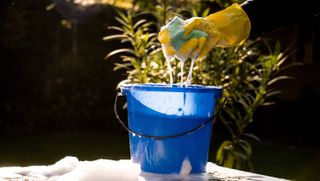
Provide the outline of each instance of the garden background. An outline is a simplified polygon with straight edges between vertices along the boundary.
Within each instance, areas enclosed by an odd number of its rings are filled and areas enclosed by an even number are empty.
[[[119,62],[119,57],[113,56],[105,60],[105,56],[112,51],[125,45],[118,41],[104,41],[103,37],[116,33],[108,26],[119,25],[115,18],[117,14],[116,9],[123,10],[131,6],[132,1],[93,1],[35,0],[6,0],[0,2],[0,143],[0,166],[40,164],[50,164],[67,155],[77,156],[81,160],[89,160],[101,158],[112,159],[129,158],[127,134],[116,121],[113,111],[113,105],[117,84],[127,77],[124,70],[114,71],[114,63]],[[316,17],[311,19],[293,24],[262,35],[265,39],[279,40],[282,49],[290,48],[291,52],[286,61],[300,64],[284,71],[284,75],[291,75],[294,79],[283,80],[274,86],[283,92],[273,97],[276,104],[269,106],[261,106],[255,111],[254,120],[249,126],[250,131],[261,140],[252,142],[253,151],[252,155],[253,171],[259,173],[273,176],[299,180],[317,180],[320,160],[317,120],[319,122],[320,80],[320,18]],[[209,156],[210,161],[214,162],[217,148],[226,136],[222,125],[217,124],[214,130],[211,152]],[[210,1],[202,1],[202,3],[213,3]]]

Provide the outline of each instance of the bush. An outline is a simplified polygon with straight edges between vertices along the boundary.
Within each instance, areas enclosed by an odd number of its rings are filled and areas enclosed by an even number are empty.
[[[260,106],[272,103],[267,101],[269,97],[280,93],[280,91],[271,88],[272,84],[280,80],[290,78],[277,73],[282,70],[282,65],[287,58],[286,53],[281,51],[279,42],[278,41],[272,49],[267,41],[260,39],[255,40],[248,40],[244,45],[231,48],[216,48],[211,51],[205,59],[196,61],[193,71],[193,84],[211,85],[217,85],[222,86],[224,91],[220,106],[226,100],[218,119],[227,129],[229,133],[229,138],[222,142],[216,154],[216,160],[217,164],[232,168],[252,170],[251,158],[252,152],[250,141],[251,139],[258,140],[256,136],[247,132],[247,127],[253,120],[254,111]],[[204,9],[201,3],[190,11],[186,11],[190,5],[195,3],[177,3],[173,1],[158,1],[154,3],[143,3],[136,0],[136,6],[126,12],[119,11],[116,18],[120,25],[109,27],[120,32],[103,38],[108,41],[117,40],[126,43],[126,48],[117,49],[109,53],[106,58],[116,55],[120,56],[120,60],[115,65],[114,70],[126,69],[127,78],[122,82],[131,83],[169,83],[169,76],[166,65],[157,36],[161,26],[165,24],[175,16],[197,16],[203,8],[202,16],[208,15],[210,9]],[[171,60],[174,82],[178,82],[180,69],[180,62]],[[190,66],[190,61],[187,61],[186,68]],[[148,18],[147,14],[152,15],[153,18]],[[146,8],[141,11],[141,7]]]

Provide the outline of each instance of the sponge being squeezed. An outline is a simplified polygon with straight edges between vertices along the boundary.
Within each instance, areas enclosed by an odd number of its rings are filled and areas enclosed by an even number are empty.
[[[180,60],[180,61],[184,61],[188,59],[189,57],[193,57],[197,56],[194,50],[196,49],[198,45],[198,49],[203,47],[199,47],[200,43],[201,42],[205,42],[209,35],[205,32],[200,30],[193,30],[187,35],[185,35],[185,31],[184,27],[185,25],[185,21],[184,21],[178,17],[175,17],[172,21],[165,26],[161,28],[161,32],[160,32],[158,37],[160,41],[162,44],[162,48],[166,59],[170,59],[174,56]]]

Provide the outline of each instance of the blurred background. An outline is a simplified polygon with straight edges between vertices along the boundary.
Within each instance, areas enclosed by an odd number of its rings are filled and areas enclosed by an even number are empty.
[[[126,77],[125,71],[113,71],[114,65],[119,60],[115,57],[105,60],[105,56],[116,47],[122,47],[121,42],[105,42],[102,38],[115,32],[106,27],[116,24],[116,10],[123,10],[131,6],[134,1],[102,0],[1,0],[0,6],[0,166],[43,164],[51,164],[67,155],[77,156],[81,160],[92,160],[101,158],[110,159],[130,159],[127,134],[116,121],[113,110],[113,104],[117,84]],[[271,106],[258,108],[254,116],[254,122],[249,126],[253,133],[261,139],[253,144],[253,154],[252,159],[255,172],[288,179],[307,180],[320,180],[317,173],[320,168],[320,147],[318,126],[320,106],[320,17],[315,17],[263,34],[263,37],[280,41],[282,47],[290,47],[293,51],[287,61],[303,63],[301,65],[287,70],[286,74],[290,75],[295,78],[283,81],[276,86],[284,92],[275,97],[276,103]],[[214,161],[215,146],[219,144],[224,136],[224,132],[219,130],[219,124],[214,131],[210,161]]]

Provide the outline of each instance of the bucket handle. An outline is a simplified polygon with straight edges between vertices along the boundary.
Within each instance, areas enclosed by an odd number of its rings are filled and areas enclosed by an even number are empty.
[[[148,135],[138,132],[135,131],[129,128],[121,119],[118,113],[117,107],[118,99],[120,96],[124,96],[119,91],[116,95],[114,105],[114,112],[117,119],[123,127],[126,130],[130,133],[137,135],[142,137],[149,138],[157,140],[165,139],[174,138],[190,134],[202,128],[208,124],[209,123],[214,121],[217,116],[221,111],[221,107],[224,107],[222,106],[221,106],[212,119],[208,119],[208,120],[202,123],[191,129],[184,132],[172,135],[162,135],[160,136]],[[226,98],[222,104],[223,105],[224,105],[226,101]]]

